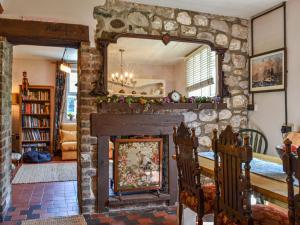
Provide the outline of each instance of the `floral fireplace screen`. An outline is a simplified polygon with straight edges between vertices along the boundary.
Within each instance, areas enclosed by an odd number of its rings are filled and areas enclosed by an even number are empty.
[[[128,192],[133,191],[152,190],[156,190],[160,189],[162,180],[162,154],[163,138],[149,138],[145,139],[115,139],[114,170],[114,192]]]

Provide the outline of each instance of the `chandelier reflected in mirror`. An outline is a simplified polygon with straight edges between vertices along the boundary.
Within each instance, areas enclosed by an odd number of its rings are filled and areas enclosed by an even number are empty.
[[[127,72],[129,71],[124,70],[123,55],[125,51],[124,49],[119,49],[121,62],[120,67],[120,73],[116,72],[111,74],[111,81],[115,83],[120,84],[122,86],[127,85],[131,86],[132,85],[134,86],[136,82],[136,81],[133,80],[133,73]]]

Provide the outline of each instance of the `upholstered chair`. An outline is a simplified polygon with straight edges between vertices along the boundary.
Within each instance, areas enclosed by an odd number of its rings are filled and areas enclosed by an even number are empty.
[[[214,217],[215,217],[215,224],[222,225],[227,225],[242,224],[251,225],[255,224],[260,225],[284,225],[289,223],[288,217],[285,212],[273,207],[265,205],[257,205],[251,206],[251,201],[250,164],[252,157],[252,150],[249,144],[249,136],[245,136],[243,142],[239,141],[239,133],[234,133],[231,126],[227,126],[225,130],[221,132],[218,139],[217,130],[214,130],[212,143],[212,147],[214,152],[215,174],[216,197]],[[243,143],[242,147],[239,143]]]
[[[203,223],[202,219],[205,214],[213,212],[215,195],[215,188],[214,184],[201,185],[200,179],[201,175],[197,150],[198,146],[198,140],[195,134],[195,130],[193,129],[190,131],[184,123],[182,123],[178,129],[174,128],[174,132],[173,136],[175,145],[176,154],[176,158],[178,173],[179,195],[179,224],[181,225],[182,221],[183,207],[185,206],[189,208],[197,214],[197,221],[199,225]]]

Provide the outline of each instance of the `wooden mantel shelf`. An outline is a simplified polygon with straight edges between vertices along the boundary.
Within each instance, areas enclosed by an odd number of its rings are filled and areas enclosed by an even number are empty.
[[[100,110],[111,111],[116,112],[114,111],[127,112],[134,112],[138,111],[145,112],[149,112],[154,111],[154,112],[162,110],[191,110],[214,109],[218,109],[218,110],[227,108],[227,104],[225,103],[221,103],[217,104],[213,103],[199,103],[201,104],[193,103],[171,103],[155,104],[151,104],[149,108],[145,109],[146,106],[138,103],[126,104],[128,103],[109,103],[103,102],[99,104],[99,108]]]

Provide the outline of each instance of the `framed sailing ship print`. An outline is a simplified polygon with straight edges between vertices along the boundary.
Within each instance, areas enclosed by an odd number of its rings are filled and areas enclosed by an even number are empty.
[[[284,48],[276,50],[254,56],[250,58],[250,92],[261,92],[280,91],[285,90],[286,84],[286,52]]]

